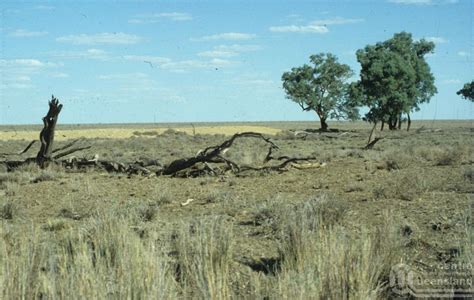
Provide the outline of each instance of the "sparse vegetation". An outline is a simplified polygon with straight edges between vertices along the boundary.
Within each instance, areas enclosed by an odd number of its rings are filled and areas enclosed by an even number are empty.
[[[356,123],[360,128],[348,134],[324,133],[334,138],[289,139],[282,135],[274,138],[280,149],[274,155],[316,156],[328,165],[315,169],[257,172],[239,175],[227,174],[194,178],[128,176],[103,172],[56,169],[53,165],[43,170],[33,165],[0,175],[0,287],[2,299],[31,298],[151,298],[170,299],[183,298],[210,299],[240,298],[255,299],[321,298],[344,299],[384,299],[397,296],[390,287],[390,269],[401,261],[427,276],[424,265],[435,266],[441,263],[472,263],[472,220],[468,213],[473,208],[468,195],[472,192],[472,141],[464,138],[469,131],[458,126],[438,124],[443,131],[430,133],[386,132],[386,137],[374,150],[361,151],[368,128]],[[121,160],[130,161],[137,157],[161,158],[164,163],[176,159],[170,152],[175,151],[184,156],[193,155],[207,145],[222,142],[226,136],[186,135],[163,134],[153,138],[134,138],[105,142],[101,139],[91,140],[93,153],[122,153]],[[258,163],[265,158],[252,155],[266,146],[243,139],[224,155],[240,162]],[[294,123],[290,130],[304,130],[309,125]],[[9,141],[8,147],[17,148],[22,143]],[[189,146],[180,150],[180,142]],[[195,199],[183,206],[188,199]]]

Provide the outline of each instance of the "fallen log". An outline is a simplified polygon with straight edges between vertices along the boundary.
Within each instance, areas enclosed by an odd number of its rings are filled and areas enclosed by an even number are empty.
[[[215,162],[220,160],[225,162],[238,168],[237,164],[234,163],[222,157],[221,154],[228,150],[227,149],[231,147],[236,139],[247,137],[250,137],[262,139],[272,147],[277,149],[278,148],[270,139],[263,136],[262,134],[253,132],[244,132],[235,134],[229,139],[225,141],[221,144],[216,146],[212,146],[198,152],[194,157],[184,158],[173,161],[168,165],[163,168],[163,170],[158,171],[156,175],[171,175],[175,174],[180,171],[190,168],[198,163],[211,162]]]

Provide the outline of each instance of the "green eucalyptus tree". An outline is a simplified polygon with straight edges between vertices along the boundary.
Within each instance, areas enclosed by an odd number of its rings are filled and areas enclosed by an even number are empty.
[[[348,96],[348,85],[347,80],[354,74],[348,65],[339,63],[335,55],[328,53],[321,53],[310,56],[311,65],[306,64],[300,67],[296,67],[287,72],[282,75],[283,87],[286,93],[287,98],[295,102],[301,107],[303,111],[315,111],[320,120],[321,130],[325,131],[328,129],[327,118],[344,119],[357,119],[359,115],[357,107],[351,102]]]
[[[409,122],[407,129],[409,130],[410,123],[409,114],[414,111],[419,111],[421,103],[428,103],[430,99],[437,91],[434,82],[434,77],[425,58],[427,54],[432,53],[435,47],[434,43],[422,39],[414,42],[411,34],[406,32],[395,33],[392,38],[374,45],[369,45],[357,51],[357,59],[361,66],[360,80],[352,84],[350,90],[352,99],[362,105],[370,108],[364,119],[368,121],[388,123],[390,130],[400,128],[402,114],[406,114]]]

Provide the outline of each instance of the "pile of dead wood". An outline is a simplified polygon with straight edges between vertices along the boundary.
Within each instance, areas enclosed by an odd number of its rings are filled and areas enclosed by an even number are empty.
[[[100,160],[97,154],[92,158],[65,157],[79,151],[90,149],[92,146],[85,146],[75,147],[79,140],[75,140],[57,149],[53,149],[55,129],[59,114],[63,107],[53,95],[49,103],[49,109],[47,114],[43,119],[44,126],[39,139],[41,146],[36,156],[20,160],[12,160],[6,159],[0,162],[6,166],[7,171],[12,171],[26,164],[35,163],[43,169],[52,164],[60,165],[68,169],[79,169],[91,168],[104,170],[108,172],[147,175],[189,177],[205,175],[221,175],[229,172],[237,174],[249,171],[285,171],[291,168],[301,169],[322,167],[314,157],[291,158],[286,156],[274,157],[274,152],[279,148],[270,139],[259,133],[251,132],[238,133],[218,145],[208,147],[200,151],[194,156],[175,160],[168,164],[164,165],[157,160],[140,160],[130,163],[123,163],[107,160]],[[268,152],[261,166],[243,166],[224,157],[224,153],[231,148],[235,141],[242,138],[253,138],[263,140],[268,146]],[[15,155],[25,155],[37,141],[31,141],[24,150],[14,153],[4,153],[0,155],[6,158]]]

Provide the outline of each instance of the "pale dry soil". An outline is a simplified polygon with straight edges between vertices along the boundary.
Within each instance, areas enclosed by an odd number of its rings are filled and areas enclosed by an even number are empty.
[[[324,197],[344,207],[344,214],[340,221],[349,230],[356,231],[361,225],[374,229],[386,222],[388,214],[395,219],[405,246],[401,256],[413,266],[421,269],[455,259],[456,254],[467,245],[472,247],[473,169],[473,143],[471,123],[440,123],[419,125],[415,123],[411,132],[376,132],[386,138],[377,144],[373,150],[362,150],[368,136],[369,126],[358,123],[354,131],[349,123],[339,127],[348,130],[346,134],[334,133],[332,139],[317,134],[304,140],[295,138],[283,128],[297,129],[308,128],[306,124],[291,124],[273,128],[267,126],[229,127],[196,127],[194,136],[191,127],[179,128],[179,132],[162,129],[117,128],[58,131],[58,147],[64,139],[85,136],[84,144],[91,144],[93,148],[76,156],[91,157],[95,154],[120,161],[132,161],[139,157],[156,158],[165,163],[177,158],[193,155],[203,147],[220,143],[232,133],[244,131],[256,131],[271,135],[275,143],[281,147],[279,154],[293,156],[316,156],[325,167],[304,170],[290,169],[286,172],[256,172],[239,175],[228,174],[218,177],[182,178],[130,176],[93,171],[58,172],[49,179],[35,183],[31,181],[10,184],[0,190],[0,202],[11,201],[15,208],[13,219],[6,221],[20,228],[30,223],[46,224],[57,219],[65,219],[66,228],[88,221],[88,217],[97,211],[111,209],[127,209],[152,203],[158,206],[156,217],[140,225],[143,232],[159,232],[165,246],[180,223],[210,215],[224,217],[226,226],[233,229],[237,243],[233,255],[236,262],[275,258],[278,254],[276,243],[276,233],[272,223],[274,208],[280,204],[297,204],[313,198]],[[258,165],[266,153],[266,146],[255,140],[238,142],[229,152],[233,159],[244,163]],[[15,134],[10,131],[0,133],[2,149],[21,149],[26,141],[18,141],[17,137],[27,140],[34,138],[33,131],[20,131]],[[61,217],[61,211],[66,209],[82,217],[78,221]],[[252,272],[246,265],[236,263],[236,272]],[[465,232],[466,219],[471,236]],[[181,206],[189,199],[193,199],[189,205]],[[429,131],[415,131],[422,126]],[[17,141],[6,141],[6,136]]]

